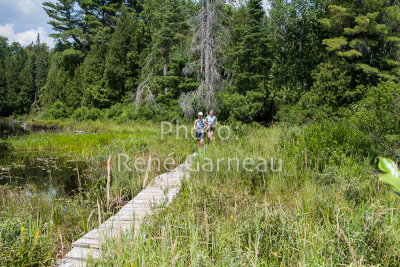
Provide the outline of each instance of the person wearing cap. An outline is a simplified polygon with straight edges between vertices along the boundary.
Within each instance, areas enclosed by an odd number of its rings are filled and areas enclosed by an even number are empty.
[[[193,127],[196,132],[196,136],[199,148],[200,147],[202,147],[204,143],[205,136],[208,129],[208,122],[204,119],[203,118],[203,113],[201,112],[198,113],[198,118],[194,123],[194,127]]]
[[[206,118],[205,120],[206,120],[209,126],[207,131],[207,135],[210,142],[211,140],[212,142],[214,134],[216,125],[217,127],[218,122],[213,110],[210,110],[209,114]]]

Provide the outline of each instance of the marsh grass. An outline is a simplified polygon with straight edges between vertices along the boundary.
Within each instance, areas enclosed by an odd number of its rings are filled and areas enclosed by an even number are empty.
[[[185,156],[193,152],[194,144],[193,140],[182,140],[177,143],[175,135],[166,136],[164,140],[160,140],[160,125],[152,123],[133,123],[125,126],[117,125],[114,130],[113,124],[104,125],[98,122],[91,122],[86,126],[71,124],[67,127],[75,127],[79,129],[84,129],[83,133],[77,134],[67,130],[43,134],[35,134],[17,137],[11,137],[6,140],[7,146],[7,152],[3,157],[13,156],[13,164],[21,164],[27,155],[32,158],[61,158],[67,160],[78,160],[86,163],[87,168],[80,173],[81,185],[82,189],[77,191],[72,195],[52,198],[41,192],[33,185],[28,184],[17,187],[6,185],[0,187],[1,200],[0,205],[0,265],[11,266],[50,266],[65,255],[70,249],[73,242],[92,229],[98,227],[99,217],[102,222],[115,213],[122,206],[142,189],[146,172],[135,170],[118,169],[117,163],[118,153],[125,153],[133,160],[139,157],[147,158],[151,157],[160,159],[161,169],[157,166],[156,162],[152,162],[147,172],[147,183],[151,182],[154,177],[165,171],[163,164],[167,158],[173,158],[175,162],[171,168],[184,161]],[[111,185],[107,188],[107,159],[111,154]],[[107,202],[107,191],[109,198]]]
[[[200,151],[195,163],[205,163],[207,158],[213,159],[235,157],[242,159],[248,157],[283,158],[282,172],[248,172],[243,169],[228,171],[227,161],[221,163],[220,171],[207,172],[200,168],[198,172],[192,172],[190,178],[184,182],[181,191],[169,207],[159,207],[153,216],[148,217],[138,238],[126,237],[118,241],[111,241],[104,248],[102,258],[96,262],[96,266],[275,266],[366,265],[397,266],[400,261],[400,232],[399,199],[392,196],[387,186],[379,185],[370,159],[346,151],[331,161],[327,158],[322,167],[318,163],[318,157],[307,157],[305,152],[297,150],[298,143],[288,140],[282,128],[250,128],[239,133],[231,140],[217,140]]]

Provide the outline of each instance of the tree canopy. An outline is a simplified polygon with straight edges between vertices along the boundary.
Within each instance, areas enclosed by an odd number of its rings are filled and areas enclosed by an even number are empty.
[[[217,0],[59,0],[42,3],[54,32],[51,36],[58,41],[52,50],[38,40],[25,48],[0,37],[0,92],[5,96],[0,99],[0,115],[40,114],[58,101],[65,107],[66,116],[72,116],[78,108],[109,109],[117,105],[129,106],[133,113],[143,112],[150,118],[178,119],[199,109],[212,108],[218,111],[220,119],[267,123],[279,120],[289,121],[293,118],[303,122],[326,116],[341,116],[367,96],[370,88],[384,81],[400,82],[400,3],[396,0],[367,0],[349,1],[327,0],[269,0],[269,10],[264,10],[262,0],[248,0],[239,4]]]

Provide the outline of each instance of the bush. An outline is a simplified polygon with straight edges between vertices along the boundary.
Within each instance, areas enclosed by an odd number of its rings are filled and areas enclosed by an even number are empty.
[[[49,117],[53,119],[59,119],[68,117],[68,114],[66,110],[65,104],[60,101],[56,101],[46,112],[48,116]]]
[[[124,107],[121,103],[117,103],[111,107],[106,111],[106,117],[109,118],[116,118],[120,116],[123,112]]]
[[[352,118],[352,122],[363,132],[372,138],[374,145],[372,149],[381,156],[393,156],[394,149],[397,147],[400,140],[399,136],[400,124],[400,85],[390,81],[386,82],[383,82],[368,90],[366,98],[361,101],[356,107],[356,111]]]
[[[72,115],[72,119],[73,118],[78,121],[82,121],[85,120],[86,117],[89,111],[90,110],[86,107],[82,107],[78,108]]]
[[[218,96],[221,102],[221,110],[220,112],[223,117],[229,118],[230,121],[234,121],[236,120],[244,122],[251,122],[257,119],[257,117],[262,111],[264,106],[265,98],[265,93],[260,91],[252,90],[254,91],[249,91],[244,95],[237,93],[232,93],[226,92]]]
[[[92,108],[90,109],[89,109],[87,114],[86,115],[85,119],[88,120],[94,120],[92,121],[100,119],[104,116],[101,115],[103,115],[101,110],[97,108]]]
[[[283,106],[277,111],[276,118],[281,122],[285,124],[294,125],[299,125],[311,123],[320,122],[326,120],[331,116],[333,112],[333,108],[327,105],[323,105],[316,107],[305,107],[302,103],[298,103],[293,105],[287,105]]]
[[[72,118],[73,118],[78,121],[93,120],[97,120],[102,118],[103,117],[103,113],[100,109],[96,108],[90,108],[90,109],[86,107],[80,107],[73,113]]]
[[[123,106],[121,114],[117,117],[116,116],[116,121],[119,123],[126,123],[126,122],[134,120],[135,118],[136,113],[135,112],[135,108],[131,105],[127,105],[129,106]]]
[[[137,108],[135,116],[136,120],[143,121],[149,120],[153,120],[154,119],[156,115],[154,109],[153,109],[147,104],[143,105],[142,105]]]
[[[292,130],[280,144],[291,156],[296,156],[304,162],[305,157],[307,157],[308,162],[314,164],[318,163],[319,167],[323,168],[328,162],[338,163],[342,161],[344,157],[352,156],[357,158],[364,157],[370,157],[375,158],[377,155],[370,150],[372,143],[371,139],[361,131],[349,120],[342,119],[338,121],[331,121],[327,120],[321,123],[317,123],[313,125],[305,126],[299,131]]]

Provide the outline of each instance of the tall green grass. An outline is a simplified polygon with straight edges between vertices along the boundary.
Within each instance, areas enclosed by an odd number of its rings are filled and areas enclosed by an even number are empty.
[[[378,176],[369,158],[346,150],[333,160],[328,156],[322,164],[317,157],[306,156],[307,152],[297,149],[319,141],[318,137],[301,144],[298,139],[289,139],[284,132],[292,130],[274,127],[268,129],[249,127],[228,140],[219,140],[199,151],[199,155],[194,165],[208,162],[205,158],[211,158],[214,162],[222,158],[237,157],[243,161],[246,157],[283,158],[282,172],[249,172],[243,169],[228,171],[228,161],[221,162],[219,171],[208,172],[201,169],[197,172],[192,172],[190,178],[184,183],[180,193],[170,206],[157,208],[155,214],[147,218],[138,238],[130,236],[109,242],[104,248],[102,258],[96,262],[96,266],[275,266],[364,265],[397,266],[400,262],[400,230],[399,199],[394,197],[387,186],[378,183]]]

